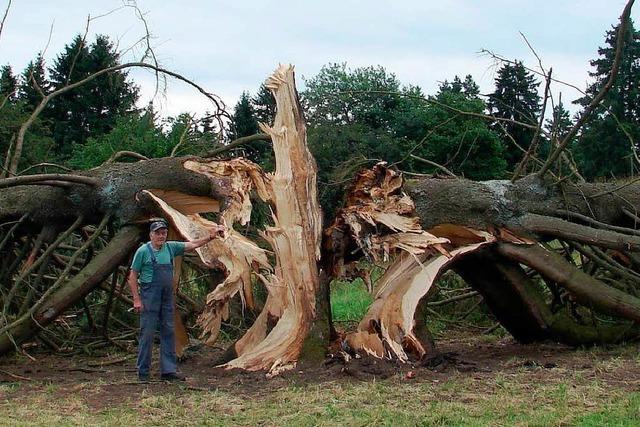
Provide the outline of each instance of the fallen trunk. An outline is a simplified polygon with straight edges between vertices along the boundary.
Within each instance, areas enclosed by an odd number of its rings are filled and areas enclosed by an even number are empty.
[[[376,262],[394,262],[377,286],[376,300],[354,334],[345,340],[352,350],[405,361],[411,357],[424,358],[432,347],[416,328],[424,323],[420,308],[439,275],[448,268],[456,269],[483,297],[498,319],[518,340],[529,341],[551,338],[570,343],[609,342],[637,336],[636,322],[640,319],[640,231],[636,228],[640,206],[640,183],[560,184],[529,176],[513,182],[428,178],[403,182],[401,175],[381,165],[359,174],[346,206],[324,234],[321,282],[318,268],[321,228],[317,199],[315,163],[306,146],[305,124],[297,98],[292,67],[280,67],[267,82],[276,99],[278,112],[273,127],[262,126],[273,141],[277,166],[274,175],[264,174],[255,164],[242,159],[222,161],[193,158],[172,158],[143,161],[133,164],[110,164],[76,175],[48,175],[13,178],[0,182],[0,245],[2,285],[8,290],[4,299],[0,352],[12,348],[11,338],[20,343],[44,326],[110,276],[135,248],[141,233],[137,225],[159,214],[168,217],[174,231],[184,238],[201,238],[209,222],[202,214],[212,215],[230,227],[225,241],[215,241],[198,250],[200,266],[225,270],[225,280],[209,294],[199,322],[209,343],[215,341],[222,322],[229,316],[229,300],[238,294],[246,307],[253,307],[252,286],[259,282],[269,293],[263,310],[244,336],[228,349],[225,367],[275,372],[293,366],[303,352],[322,354],[331,330],[327,291],[329,278],[353,273],[353,260],[365,256]],[[276,258],[275,267],[268,262],[270,253],[233,230],[233,225],[250,221],[252,191],[271,206],[274,223],[263,232]],[[103,226],[112,220],[125,224],[113,239],[100,234]],[[44,277],[58,277],[51,292],[40,286]],[[49,268],[49,258],[59,263]]]

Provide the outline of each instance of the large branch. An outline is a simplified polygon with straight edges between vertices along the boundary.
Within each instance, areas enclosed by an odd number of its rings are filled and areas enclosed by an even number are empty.
[[[146,189],[161,189],[193,196],[201,196],[225,202],[234,192],[225,176],[221,176],[211,179],[202,174],[183,167],[186,162],[199,159],[193,157],[155,159],[133,163],[112,163],[77,175],[46,175],[46,177],[56,176],[71,185],[64,188],[57,188],[41,185],[0,188],[0,222],[21,217],[25,212],[29,214],[30,221],[41,224],[48,222],[72,223],[79,214],[83,215],[88,223],[96,222],[107,212],[113,212],[122,222],[135,221],[148,218],[151,211],[147,202],[136,197],[139,192]],[[0,180],[0,186],[3,181],[29,179],[30,176]]]
[[[577,224],[557,218],[533,214],[525,214],[519,222],[527,231],[544,236],[551,236],[560,238],[594,245],[624,251],[640,252],[640,237],[607,230],[595,229],[591,227]]]
[[[561,285],[574,295],[577,301],[584,305],[594,308],[604,313],[640,322],[640,299],[632,296],[627,293],[611,287],[578,269],[553,252],[548,251],[537,245],[523,246],[504,243],[498,245],[497,249],[500,254],[532,268],[544,277]]]
[[[548,304],[542,287],[526,274],[518,262],[502,256],[493,247],[477,253],[469,255],[456,263],[454,268],[467,282],[481,293],[485,302],[502,325],[520,342],[542,341],[549,339],[573,345],[585,345],[615,343],[625,339],[634,339],[640,335],[640,328],[636,325],[613,323],[584,325],[575,321],[566,309],[552,311]]]
[[[12,349],[16,345],[37,333],[73,304],[80,301],[94,288],[109,277],[116,268],[127,260],[130,254],[137,246],[140,240],[140,228],[133,226],[124,226],[111,241],[107,247],[102,250],[79,272],[57,291],[49,295],[40,305],[36,311],[0,336],[0,354]]]
[[[623,211],[628,208],[640,212],[640,181],[636,181],[624,186],[615,183],[585,183],[555,186],[539,179],[532,174],[513,183],[506,180],[478,182],[461,179],[426,178],[407,181],[403,187],[414,202],[424,228],[428,229],[439,224],[451,223],[482,229],[489,229],[493,227],[504,227],[525,235],[534,234],[534,230],[527,230],[527,215],[534,214],[549,216],[557,216],[562,212],[567,212],[569,218],[580,220],[580,216],[592,218],[599,223],[598,228],[605,224],[626,228],[633,227],[633,223]]]

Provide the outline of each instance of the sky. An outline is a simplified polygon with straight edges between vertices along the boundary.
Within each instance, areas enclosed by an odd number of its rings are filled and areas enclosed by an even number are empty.
[[[345,62],[349,68],[381,65],[403,83],[420,86],[426,94],[434,94],[442,81],[471,74],[484,94],[491,92],[499,64],[480,50],[488,50],[507,58],[522,60],[528,67],[539,70],[538,61],[522,37],[521,32],[533,47],[546,68],[553,67],[554,77],[584,89],[589,81],[589,60],[597,58],[597,47],[603,45],[605,32],[617,23],[626,2],[619,0],[483,0],[394,0],[325,0],[321,1],[261,0],[199,0],[163,1],[137,0],[152,36],[151,44],[162,67],[181,74],[221,97],[231,111],[243,91],[254,93],[280,62],[295,65],[298,88],[304,89],[304,79],[314,77],[324,64]],[[88,40],[93,41],[96,34],[107,34],[124,52],[123,61],[138,61],[143,52],[140,46],[130,49],[145,33],[145,26],[132,7],[123,7],[122,0],[12,0],[0,38],[0,65],[10,64],[17,75],[43,49],[49,66],[76,34],[85,32],[88,16],[94,17],[89,24]],[[185,112],[199,115],[212,108],[209,100],[184,83],[170,79],[165,93],[155,96],[155,77],[149,71],[133,70],[129,75],[141,89],[141,106],[151,101],[163,116],[173,116]],[[555,83],[553,91],[556,102],[561,91],[564,104],[580,96],[578,91]],[[0,0],[0,19],[10,0]],[[640,9],[634,9],[631,16],[638,22]]]

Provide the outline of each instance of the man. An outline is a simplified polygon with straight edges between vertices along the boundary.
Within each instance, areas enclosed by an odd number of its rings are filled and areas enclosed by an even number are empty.
[[[134,256],[128,281],[132,292],[134,309],[140,314],[140,333],[137,363],[138,378],[142,382],[148,382],[153,341],[156,328],[160,325],[160,363],[161,379],[170,381],[184,380],[183,376],[177,373],[177,364],[175,350],[174,311],[173,280],[173,259],[206,244],[215,238],[224,235],[225,226],[217,225],[209,229],[209,236],[196,240],[184,242],[172,241],[167,242],[168,224],[163,220],[157,220],[150,224],[150,241],[139,248]]]

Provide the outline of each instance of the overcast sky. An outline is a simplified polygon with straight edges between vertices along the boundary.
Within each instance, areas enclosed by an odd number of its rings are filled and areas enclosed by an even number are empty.
[[[524,60],[526,65],[537,69],[537,62],[519,33],[523,33],[541,57],[545,67],[552,66],[556,77],[584,88],[588,80],[589,60],[595,58],[606,31],[616,24],[625,2],[621,0],[483,0],[340,1],[204,0],[160,1],[140,0],[136,3],[143,12],[153,36],[152,44],[162,66],[193,80],[209,91],[218,94],[231,108],[244,90],[254,94],[261,83],[279,63],[293,63],[296,68],[299,87],[303,87],[303,77],[312,77],[328,62],[346,62],[350,68],[381,64],[404,84],[420,85],[427,94],[435,93],[440,81],[471,73],[484,94],[491,91],[497,68],[491,59],[478,53],[483,48],[507,57]],[[45,58],[49,66],[75,34],[84,32],[88,15],[99,16],[123,5],[120,0],[13,0],[0,39],[0,66],[9,63],[17,74],[46,46]],[[89,40],[93,40],[96,33],[109,35],[122,49],[131,46],[144,34],[144,27],[131,8],[123,8],[90,23]],[[209,101],[185,84],[172,81],[165,96],[154,101],[163,115],[174,115],[181,112],[200,113],[210,107]],[[147,104],[153,91],[153,74],[136,71],[129,73],[142,90],[141,104]],[[564,101],[578,97],[574,90],[556,84],[555,93],[562,91]],[[137,60],[142,52],[139,48],[126,54],[125,60]],[[0,0],[1,17],[9,0]],[[636,21],[640,13],[635,9],[632,15]],[[54,26],[48,47],[49,33]]]

